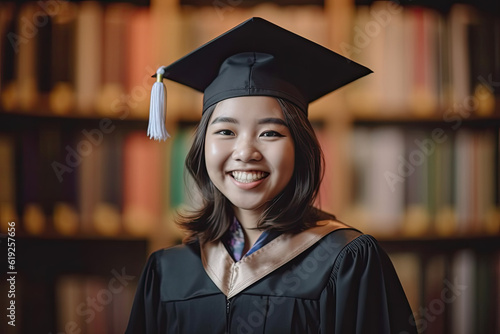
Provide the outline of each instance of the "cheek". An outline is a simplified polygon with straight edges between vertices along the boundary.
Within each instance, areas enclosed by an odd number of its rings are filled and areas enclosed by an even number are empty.
[[[207,138],[205,142],[205,155],[206,157],[213,156],[213,157],[217,156],[219,149],[215,143],[208,138]]]
[[[205,158],[205,162],[207,170],[210,176],[211,173],[212,175],[214,163],[214,157],[216,157],[216,152],[214,152],[213,143],[206,139],[204,152]]]
[[[288,183],[289,179],[293,174],[295,162],[295,153],[293,143],[292,145],[288,145],[282,149],[277,152],[280,152],[275,155],[277,164],[283,177],[286,177]]]
[[[223,164],[225,159],[224,152],[225,151],[223,145],[215,141],[213,141],[207,138],[205,144],[205,152],[204,150],[205,155],[206,167],[209,174],[210,175],[220,170]]]

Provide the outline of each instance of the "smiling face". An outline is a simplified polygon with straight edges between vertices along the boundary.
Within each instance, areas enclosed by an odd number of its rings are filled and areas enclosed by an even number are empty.
[[[206,169],[211,180],[218,189],[232,204],[236,214],[243,211],[250,211],[256,214],[262,213],[267,207],[268,203],[282,191],[289,182],[293,174],[295,157],[294,143],[279,104],[275,98],[262,96],[249,96],[232,98],[219,102],[210,118],[205,138],[205,153]]]

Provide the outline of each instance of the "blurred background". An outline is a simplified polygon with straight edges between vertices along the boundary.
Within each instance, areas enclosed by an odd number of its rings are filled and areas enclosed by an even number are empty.
[[[48,1],[4,1],[0,3],[0,209],[2,284],[0,294],[1,333],[124,333],[140,273],[149,252],[181,242],[182,234],[174,223],[176,212],[192,205],[194,200],[185,192],[184,161],[201,109],[201,94],[167,81],[167,129],[172,137],[162,144],[146,138],[151,76],[160,65],[167,65],[250,17],[260,16],[371,68],[374,73],[310,105],[310,117],[325,153],[326,171],[318,205],[343,221],[377,237],[392,258],[412,307],[420,333],[500,333],[500,6],[498,1],[406,1],[402,2],[338,0],[186,0]],[[15,300],[15,327],[8,324],[9,306]],[[14,275],[15,285],[3,283]]]

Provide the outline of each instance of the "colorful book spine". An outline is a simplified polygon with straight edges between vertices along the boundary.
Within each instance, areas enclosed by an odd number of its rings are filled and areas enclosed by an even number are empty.
[[[148,138],[143,131],[136,131],[128,134],[124,141],[123,164],[123,222],[126,233],[133,236],[138,236],[142,237],[150,235],[159,228],[160,218],[162,210],[161,186],[164,175],[161,160],[161,144]]]
[[[79,7],[76,22],[75,77],[76,101],[76,106],[79,113],[85,115],[90,115],[95,113],[95,102],[98,96],[101,85],[102,51],[102,6],[98,2],[90,1],[84,1],[79,3]]]
[[[16,175],[15,152],[14,151],[15,147],[14,136],[0,134],[0,200],[0,232],[6,234],[8,231],[8,223],[18,221],[18,216],[16,210],[16,189],[15,185]]]

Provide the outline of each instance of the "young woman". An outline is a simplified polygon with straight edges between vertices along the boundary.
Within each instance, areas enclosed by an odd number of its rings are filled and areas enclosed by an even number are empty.
[[[313,206],[322,177],[322,157],[320,147],[307,117],[307,106],[309,102],[346,83],[368,73],[367,69],[313,43],[261,19],[251,19],[163,70],[168,77],[204,92],[203,114],[186,162],[187,169],[195,180],[203,199],[202,207],[185,217],[181,224],[189,234],[183,245],[157,251],[150,256],[140,280],[126,333],[417,333],[411,311],[400,283],[390,260],[374,239],[344,224]],[[193,66],[208,69],[202,80],[196,76]],[[303,61],[313,58],[309,67]]]

